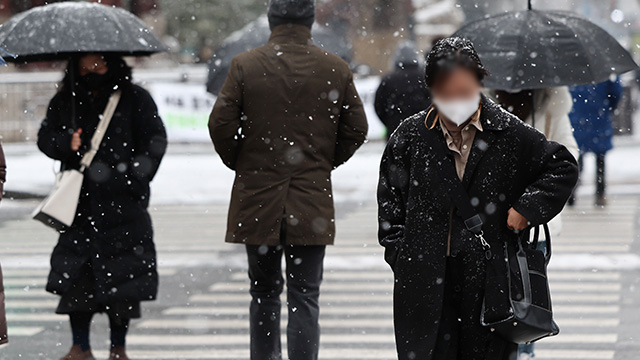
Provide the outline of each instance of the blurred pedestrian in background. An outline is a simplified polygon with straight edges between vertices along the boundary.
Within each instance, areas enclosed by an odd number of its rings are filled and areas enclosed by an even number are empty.
[[[38,146],[47,156],[62,162],[62,169],[78,169],[82,155],[89,150],[90,141],[110,97],[117,90],[123,94],[92,165],[86,171],[76,218],[72,226],[62,233],[51,257],[51,269],[46,290],[62,297],[55,313],[69,315],[74,345],[63,360],[80,360],[93,359],[89,337],[92,318],[95,313],[108,313],[111,331],[110,359],[128,359],[125,349],[125,340],[130,320],[141,316],[140,301],[156,300],[158,282],[156,258],[151,219],[147,210],[149,204],[150,182],[156,173],[166,149],[166,133],[155,104],[149,93],[131,82],[131,70],[121,57],[107,55],[89,54],[70,61],[59,93],[52,99],[38,136]]]
[[[505,256],[501,251],[486,252],[483,245],[466,226],[463,218],[453,205],[450,180],[440,172],[442,166],[450,166],[467,191],[472,204],[484,222],[482,229],[491,249],[502,249],[505,242],[518,240],[517,231],[547,222],[561,211],[578,177],[576,161],[566,148],[556,143],[547,141],[541,133],[534,130],[480,93],[487,73],[471,42],[457,37],[438,41],[427,57],[425,82],[432,92],[434,106],[404,121],[390,139],[382,159],[378,194],[379,214],[379,241],[385,248],[385,258],[394,272],[394,324],[399,359],[457,359],[514,360],[518,346],[502,338],[481,322],[484,290],[488,280],[485,275],[487,256]],[[440,156],[434,146],[441,146],[444,157]]]
[[[424,74],[419,55],[414,43],[408,41],[400,44],[394,58],[394,63],[395,69],[383,78],[376,93],[375,100],[375,109],[378,116],[387,129],[387,137],[388,139],[403,120],[427,108],[430,104],[430,95],[429,91],[424,83]]]
[[[3,282],[2,268],[0,266],[0,345],[7,343],[8,340],[7,325],[5,307],[5,298]],[[3,187],[6,180],[6,163],[4,153],[0,142],[0,203],[3,196]]]
[[[231,199],[226,242],[245,244],[248,258],[251,296],[250,318],[251,359],[281,359],[280,298],[286,280],[282,277],[281,260],[284,252],[286,264],[287,304],[289,311],[287,334],[288,342],[288,358],[298,360],[317,359],[319,344],[319,293],[326,245],[333,244],[335,231],[334,208],[331,186],[331,171],[346,162],[365,141],[368,126],[362,103],[354,86],[352,73],[348,64],[338,57],[313,45],[310,31],[315,15],[314,0],[271,0],[268,13],[272,34],[267,45],[239,55],[233,61],[229,74],[212,112],[209,125],[212,140],[223,162],[236,173]]]
[[[574,103],[573,111],[569,114],[574,130],[574,134],[580,149],[580,168],[582,168],[584,155],[592,152],[596,158],[596,193],[595,206],[606,206],[606,182],[605,163],[606,153],[613,148],[613,138],[614,132],[612,122],[612,116],[620,100],[623,90],[620,80],[602,82],[596,85],[583,85],[570,88]],[[571,205],[575,200],[575,195],[570,201]]]
[[[511,92],[499,90],[495,91],[490,91],[490,95],[505,109],[543,133],[547,139],[564,145],[577,161],[579,155],[579,151],[577,143],[574,137],[569,115],[573,106],[573,100],[567,87],[559,87],[533,90],[524,90],[517,92]],[[534,343],[526,345],[519,345],[519,360],[528,360],[534,358]],[[562,229],[562,222],[561,213],[548,223],[551,237],[559,235]],[[538,244],[544,249],[544,240]]]

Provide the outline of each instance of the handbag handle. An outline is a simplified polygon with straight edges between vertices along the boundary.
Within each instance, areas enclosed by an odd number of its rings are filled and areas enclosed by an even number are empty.
[[[549,264],[552,253],[551,239],[550,230],[547,223],[541,225],[529,227],[522,234],[520,243],[527,244],[527,247],[533,249],[537,249],[539,243],[540,235],[540,227],[542,227],[544,232],[545,238],[545,248],[544,250],[545,260],[547,264]],[[531,239],[531,231],[532,227],[534,231],[533,239]]]
[[[97,153],[117,107],[121,97],[121,91],[115,91],[110,97],[107,105],[103,113],[100,117],[100,120],[91,140],[91,145],[89,151],[84,154],[80,163],[80,171],[83,172],[86,168],[90,166]]]

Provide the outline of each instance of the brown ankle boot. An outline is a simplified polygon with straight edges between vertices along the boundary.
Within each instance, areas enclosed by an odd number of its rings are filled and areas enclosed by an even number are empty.
[[[67,355],[66,355],[59,360],[95,360],[95,359],[90,349],[86,351],[82,351],[81,347],[77,345],[74,345],[70,350]]]
[[[117,346],[119,347],[113,347],[110,352],[110,355],[109,360],[130,360],[126,353],[125,347],[121,346]]]

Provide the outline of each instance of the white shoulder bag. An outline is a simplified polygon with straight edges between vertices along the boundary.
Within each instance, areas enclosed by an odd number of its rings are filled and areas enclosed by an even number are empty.
[[[48,196],[36,209],[33,214],[34,219],[42,222],[46,225],[60,231],[72,225],[75,219],[84,177],[84,172],[91,164],[100,147],[102,141],[117,107],[121,96],[121,90],[112,94],[92,138],[89,151],[82,157],[79,170],[72,169],[62,171],[57,175],[56,184]]]

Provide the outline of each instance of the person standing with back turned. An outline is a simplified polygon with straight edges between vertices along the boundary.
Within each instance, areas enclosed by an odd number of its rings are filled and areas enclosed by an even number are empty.
[[[294,360],[318,359],[319,342],[319,290],[322,277],[325,246],[333,244],[335,231],[331,176],[332,170],[346,162],[365,141],[368,127],[362,103],[354,86],[352,73],[346,62],[313,45],[310,30],[315,18],[314,0],[271,0],[268,13],[272,34],[267,45],[238,55],[233,61],[227,79],[212,112],[209,124],[210,134],[217,152],[228,167],[237,173],[232,192],[226,241],[245,245],[248,257],[251,300],[250,317],[251,360],[282,359],[280,329],[280,297],[284,283],[280,260],[285,255],[289,320],[287,332],[288,342],[288,358]]]

